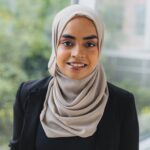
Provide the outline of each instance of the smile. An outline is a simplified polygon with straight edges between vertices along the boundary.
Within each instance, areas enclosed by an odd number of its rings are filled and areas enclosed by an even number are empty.
[[[71,62],[67,62],[67,64],[75,68],[83,68],[87,66],[87,64],[81,63]]]

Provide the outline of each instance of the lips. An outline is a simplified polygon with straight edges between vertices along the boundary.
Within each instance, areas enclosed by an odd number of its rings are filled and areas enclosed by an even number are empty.
[[[80,62],[67,62],[68,65],[75,68],[82,68],[87,67],[87,64]]]

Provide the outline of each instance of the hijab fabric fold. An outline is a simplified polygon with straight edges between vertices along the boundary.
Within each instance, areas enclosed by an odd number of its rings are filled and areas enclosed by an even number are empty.
[[[60,12],[56,16],[53,23],[52,32],[52,41],[53,47],[52,54],[50,60],[48,64],[49,72],[53,77],[49,83],[47,92],[44,104],[43,109],[40,115],[40,121],[47,137],[51,138],[64,137],[70,137],[75,136],[86,137],[90,136],[94,134],[97,128],[97,126],[101,119],[103,115],[108,98],[109,93],[108,90],[106,78],[104,70],[102,65],[99,61],[93,72],[83,79],[79,80],[71,79],[60,72],[60,71],[56,64],[57,47],[59,40],[64,28],[71,19],[76,16],[84,16],[90,19],[94,24],[96,28],[98,36],[99,42],[99,50],[100,52],[103,40],[103,26],[101,22],[91,9],[80,5],[71,5]]]

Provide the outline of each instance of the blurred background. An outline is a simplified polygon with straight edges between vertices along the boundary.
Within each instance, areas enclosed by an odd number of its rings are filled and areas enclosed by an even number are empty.
[[[14,102],[17,89],[21,82],[34,79],[39,79],[42,77],[48,76],[47,65],[51,52],[51,26],[54,15],[61,9],[68,5],[77,3],[88,6],[96,10],[99,15],[103,20],[105,24],[105,40],[102,51],[102,59],[106,72],[108,80],[113,83],[134,93],[136,102],[140,127],[140,150],[150,150],[150,79],[149,81],[150,71],[149,67],[150,65],[150,0],[73,0],[0,0],[0,150],[8,150],[8,144],[12,134],[12,124],[13,120],[12,107]]]

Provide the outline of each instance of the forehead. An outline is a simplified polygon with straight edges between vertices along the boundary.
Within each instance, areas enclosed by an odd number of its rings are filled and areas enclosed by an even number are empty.
[[[96,27],[92,20],[91,20],[86,17],[81,16],[77,16],[73,18],[66,24],[66,25],[62,33],[63,34],[67,34],[65,33],[70,34],[77,34],[79,36],[81,34],[85,36],[86,35],[93,34],[97,35]]]

